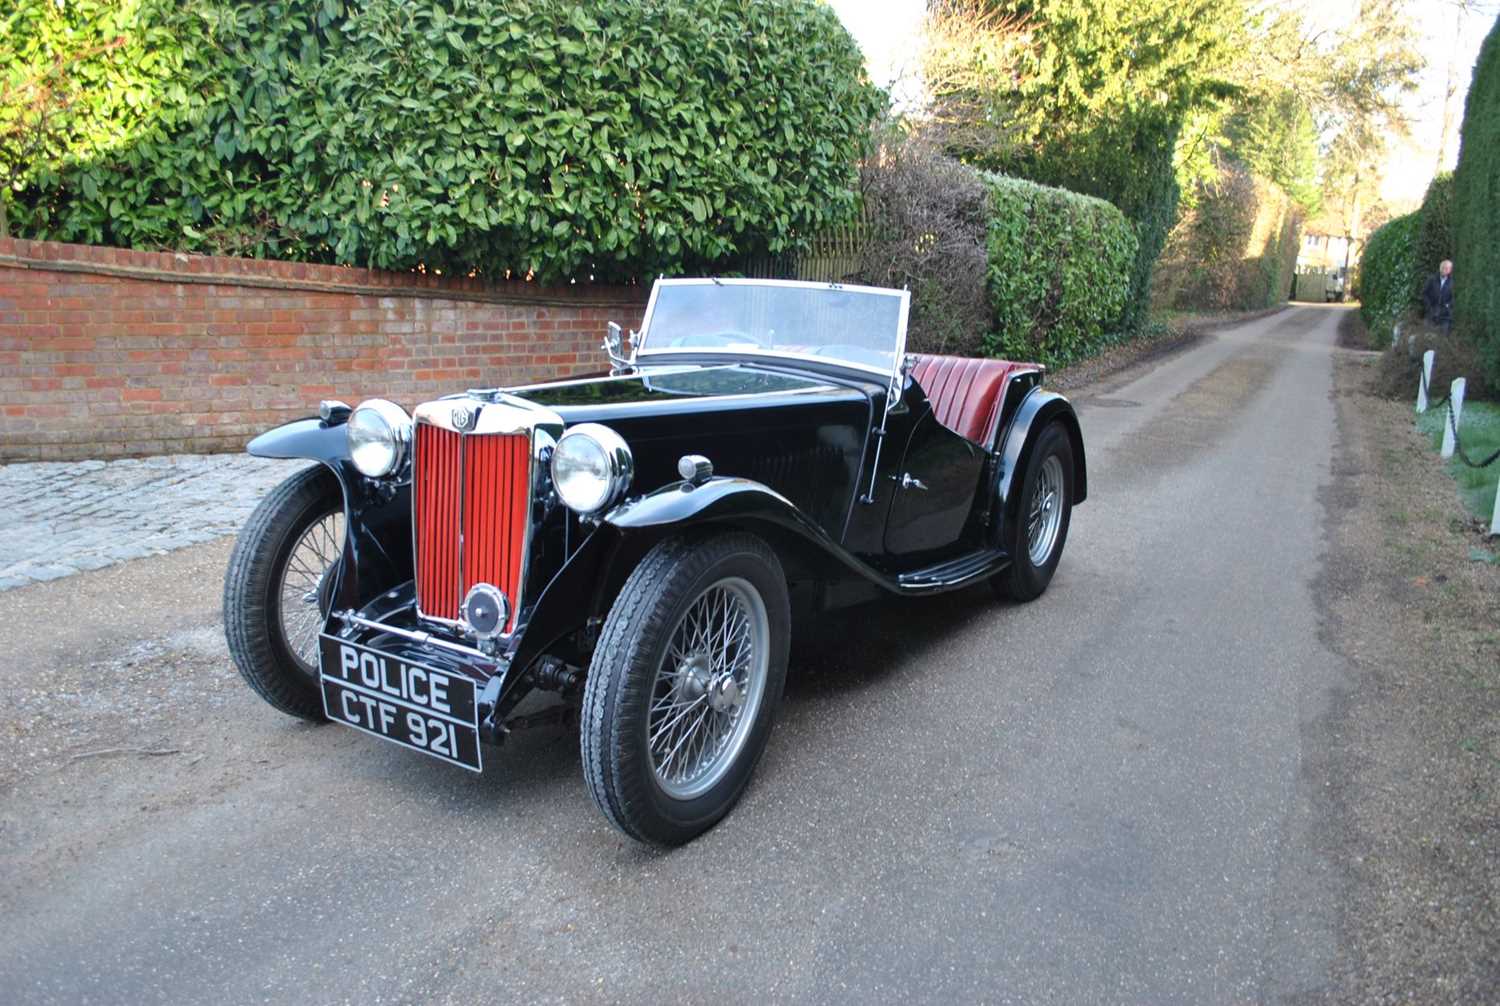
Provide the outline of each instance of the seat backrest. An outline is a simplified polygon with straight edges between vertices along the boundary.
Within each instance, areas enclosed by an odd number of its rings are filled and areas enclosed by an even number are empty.
[[[938,421],[961,436],[987,449],[993,448],[1001,403],[1001,391],[1009,374],[1018,369],[1032,369],[1034,365],[994,359],[980,359],[913,353],[917,361],[911,375],[923,389]]]

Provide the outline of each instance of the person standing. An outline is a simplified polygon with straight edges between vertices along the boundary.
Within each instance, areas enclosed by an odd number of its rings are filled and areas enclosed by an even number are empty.
[[[1444,335],[1450,335],[1452,326],[1453,290],[1452,272],[1453,264],[1450,260],[1445,260],[1440,263],[1438,274],[1429,278],[1423,290],[1424,319],[1441,328]]]

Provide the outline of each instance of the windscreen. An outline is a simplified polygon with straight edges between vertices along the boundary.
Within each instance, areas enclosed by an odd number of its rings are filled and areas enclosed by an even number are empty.
[[[819,358],[888,374],[896,364],[906,298],[898,291],[767,281],[660,281],[640,343],[640,355],[677,352],[786,355]]]

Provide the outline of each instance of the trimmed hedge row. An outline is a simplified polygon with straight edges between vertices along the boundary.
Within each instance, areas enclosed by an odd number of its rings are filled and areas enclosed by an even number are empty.
[[[1097,351],[1107,341],[1133,293],[1139,244],[1135,228],[1120,210],[1105,200],[988,172],[982,176],[989,191],[986,284],[994,314],[994,330],[985,340],[985,350],[992,355],[1061,366]]]
[[[934,143],[888,130],[877,137],[876,147],[860,169],[866,223],[859,238],[858,275],[861,283],[911,290],[908,340],[914,352],[970,356],[983,355],[983,342],[993,325],[993,313],[986,289],[987,255],[985,245],[989,201],[987,186],[975,170],[941,152]]]
[[[1278,185],[1253,174],[1243,165],[1226,160],[1218,165],[1218,182],[1199,186],[1193,206],[1173,229],[1153,277],[1153,305],[1192,310],[1261,310],[1286,301],[1300,245],[1301,211]]]
[[[1460,157],[1453,184],[1453,230],[1455,314],[1456,327],[1476,343],[1485,359],[1491,384],[1500,388],[1500,239],[1500,119],[1500,21],[1484,41],[1468,93],[1461,135]]]
[[[862,54],[831,8],[814,0],[259,0],[132,0],[135,22],[121,29],[166,40],[148,52],[154,77],[149,120],[106,150],[42,161],[10,192],[13,221],[20,236],[144,248],[165,248],[370,266],[604,280],[695,270],[742,255],[797,249],[807,236],[854,213],[857,164],[884,96],[866,81]],[[49,61],[40,33],[76,10],[105,10],[119,5],[20,0],[29,15],[0,20],[20,33],[6,44]],[[87,89],[80,101],[112,101],[111,92]],[[100,58],[128,58],[130,47]]]
[[[1444,172],[1436,176],[1429,185],[1419,212],[1420,221],[1414,246],[1416,259],[1417,283],[1413,291],[1414,300],[1419,300],[1422,286],[1428,275],[1436,273],[1442,261],[1454,259],[1453,230],[1453,174]]]
[[[1375,231],[1365,243],[1360,262],[1359,289],[1362,315],[1369,330],[1372,344],[1378,348],[1389,344],[1393,325],[1401,319],[1413,305],[1422,275],[1418,267],[1416,245],[1421,223],[1420,211],[1392,219]]]
[[[1428,277],[1436,273],[1442,260],[1455,258],[1455,190],[1454,175],[1442,172],[1430,183],[1420,208],[1412,214],[1392,220],[1374,233],[1367,242],[1360,262],[1359,291],[1362,311],[1375,349],[1388,346],[1393,326],[1409,313],[1420,310],[1422,289]],[[1461,285],[1455,276],[1455,294]],[[1464,282],[1479,279],[1465,275]]]

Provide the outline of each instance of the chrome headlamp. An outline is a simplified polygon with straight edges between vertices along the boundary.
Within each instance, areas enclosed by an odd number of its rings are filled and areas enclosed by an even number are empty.
[[[412,439],[412,422],[406,412],[396,404],[382,399],[370,399],[360,404],[350,416],[347,426],[348,445],[353,463],[362,474],[372,478],[386,477],[397,472],[407,457]]]
[[[584,423],[571,428],[559,439],[551,457],[551,473],[553,486],[564,504],[576,512],[586,515],[595,514],[618,501],[630,484],[633,474],[633,457],[626,442],[611,429],[600,424]]]

